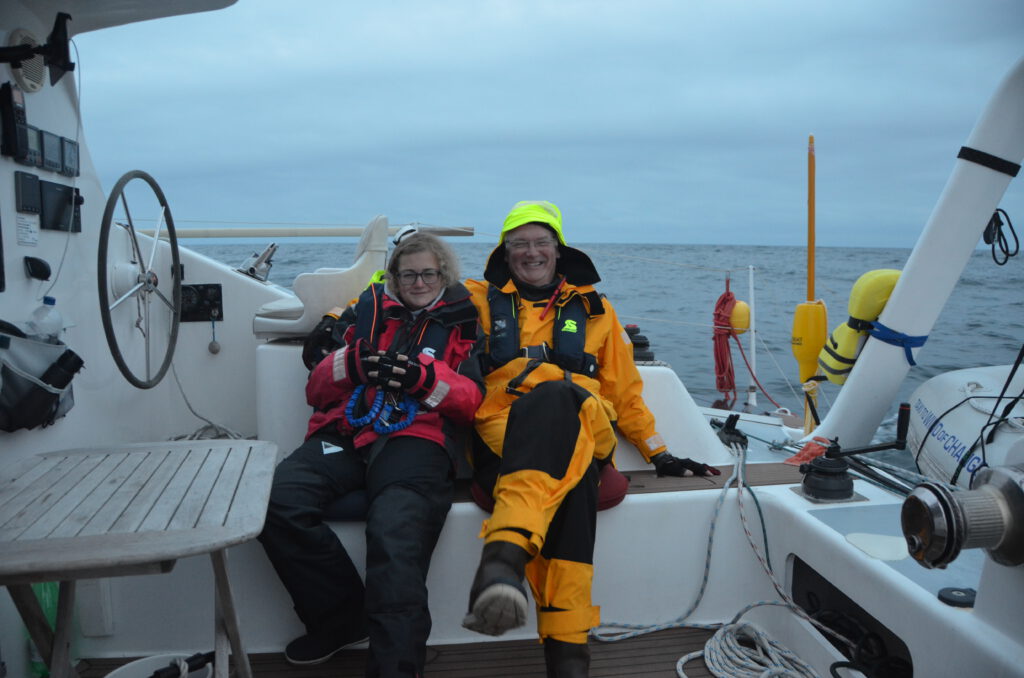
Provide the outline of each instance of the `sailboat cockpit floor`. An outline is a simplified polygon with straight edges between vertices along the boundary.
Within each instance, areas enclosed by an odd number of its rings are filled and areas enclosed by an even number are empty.
[[[590,675],[608,678],[675,678],[675,662],[684,655],[701,649],[713,633],[705,630],[671,629],[615,643],[590,642],[592,657]],[[432,678],[484,678],[535,677],[542,678],[546,675],[542,646],[535,640],[517,640],[428,647],[425,673]],[[295,667],[286,663],[282,654],[251,654],[250,659],[254,678],[362,678],[365,670],[366,650],[356,649],[340,653],[324,664],[310,667]],[[84,659],[78,667],[80,678],[102,678],[131,659]],[[692,678],[713,678],[700,658],[686,664],[686,674]]]

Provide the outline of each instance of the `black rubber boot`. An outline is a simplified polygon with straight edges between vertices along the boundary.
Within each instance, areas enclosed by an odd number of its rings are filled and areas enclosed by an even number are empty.
[[[589,646],[585,644],[570,643],[548,638],[544,640],[544,650],[547,673],[547,678],[587,678],[589,674],[590,658]]]
[[[483,634],[497,636],[525,624],[527,611],[527,599],[523,582],[525,565],[532,558],[525,549],[509,542],[495,541],[484,545],[481,558],[470,593],[469,611],[462,623],[463,627]]]

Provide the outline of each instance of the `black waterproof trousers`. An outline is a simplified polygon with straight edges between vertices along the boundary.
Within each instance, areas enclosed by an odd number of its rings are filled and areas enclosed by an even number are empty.
[[[450,457],[442,446],[422,438],[403,436],[389,438],[367,467],[365,450],[352,450],[351,441],[327,434],[315,434],[276,467],[265,528],[259,539],[294,603],[295,611],[310,633],[334,626],[343,638],[365,623],[371,641],[366,676],[418,676],[423,673],[426,643],[431,627],[426,582],[430,559],[452,502],[454,482]],[[369,506],[366,521],[367,556],[365,589],[353,562],[334,533],[324,521],[324,508],[337,498],[365,487]]]

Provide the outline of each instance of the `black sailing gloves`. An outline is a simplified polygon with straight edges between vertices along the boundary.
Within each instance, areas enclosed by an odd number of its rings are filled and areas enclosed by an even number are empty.
[[[401,354],[385,353],[379,352],[378,355],[368,358],[369,363],[375,371],[368,374],[376,380],[379,386],[386,388],[400,388],[408,393],[413,398],[420,400],[428,396],[433,389],[437,381],[433,363],[424,364]]]
[[[388,390],[402,389],[415,399],[422,400],[432,392],[437,382],[434,365],[421,363],[405,355],[381,351],[374,351],[364,339],[359,339],[345,351],[346,374],[353,383],[359,385],[364,384],[375,385]]]
[[[658,477],[669,476],[683,477],[688,470],[694,475],[702,476],[709,475],[720,475],[721,471],[714,467],[686,458],[678,458],[667,452],[662,452],[651,457],[651,461],[655,468]]]
[[[369,371],[376,369],[376,364],[370,361],[371,357],[376,357],[376,354],[364,339],[358,339],[354,344],[346,349],[345,356],[345,366],[346,374],[353,383],[359,385],[369,383],[372,379]]]

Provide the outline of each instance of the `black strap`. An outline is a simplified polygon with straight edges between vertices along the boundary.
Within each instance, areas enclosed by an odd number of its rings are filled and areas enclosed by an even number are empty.
[[[1021,167],[1020,165],[983,151],[964,146],[960,150],[957,157],[961,159],[967,160],[1013,177],[1016,177]]]
[[[384,292],[384,285],[380,283],[374,283],[366,288],[360,295],[356,305],[355,337],[364,339],[372,346],[376,346],[377,337],[383,324],[383,306],[382,299]]]
[[[999,403],[1005,395],[1017,371],[1024,362],[1024,346],[1023,344],[1004,384],[991,414],[990,414],[988,423],[991,423]],[[1001,416],[997,419],[996,424],[991,429],[986,440],[987,443],[992,443],[999,423],[1006,420],[1013,409],[1016,405],[1021,400],[1024,392],[1009,401],[1003,410]]]
[[[846,324],[852,329],[856,331],[870,331],[874,326],[872,321],[861,319],[850,316],[848,319]]]
[[[816,408],[815,402],[811,395],[810,391],[805,391],[805,402],[808,409],[816,426],[820,424],[820,418]]]
[[[524,382],[531,372],[545,362],[543,360],[534,358],[529,360],[521,373],[508,382],[506,388],[506,392],[512,395],[520,396],[525,394],[517,389]]]
[[[518,295],[505,293],[492,284],[488,290],[488,300],[491,316],[491,329],[488,348],[488,370],[494,370],[518,357],[525,357],[553,363],[572,372],[594,377],[599,367],[596,357],[585,352],[587,319],[591,316],[604,313],[604,307],[598,294],[594,291],[583,295],[573,293],[568,300],[557,308],[551,347],[541,345],[520,347],[517,315]]]
[[[519,298],[514,294],[505,294],[496,286],[490,285],[487,295],[491,318],[488,354],[491,369],[495,369],[517,357],[519,353],[519,330],[516,315],[516,308]]]

